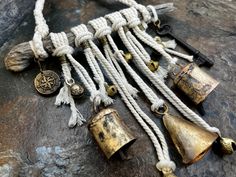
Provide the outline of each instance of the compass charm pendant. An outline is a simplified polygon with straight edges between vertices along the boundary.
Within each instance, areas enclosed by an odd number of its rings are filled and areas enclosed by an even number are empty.
[[[44,95],[48,95],[52,94],[57,91],[61,84],[59,76],[54,71],[48,70],[44,70],[38,74],[34,80],[34,85],[36,89],[40,94]]]

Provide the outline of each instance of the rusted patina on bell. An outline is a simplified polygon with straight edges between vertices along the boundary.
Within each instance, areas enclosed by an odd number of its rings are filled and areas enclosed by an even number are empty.
[[[174,82],[177,87],[181,90],[196,104],[198,104],[205,100],[205,99],[211,92],[219,83],[218,81],[217,81],[202,70],[196,65],[192,63],[187,65],[183,68],[183,69],[173,74],[175,75]]]
[[[108,159],[110,159],[114,154],[127,148],[135,141],[135,137],[134,137],[129,129],[120,118],[116,110],[108,108],[99,112],[90,122],[88,127],[90,131],[93,135],[96,141]]]
[[[203,158],[203,157],[211,147],[214,142],[218,137],[218,135],[201,128],[191,122],[186,120],[182,118],[180,118],[167,114],[166,113],[163,117],[164,124],[170,135],[175,146],[182,157],[183,161],[183,163],[188,164],[190,164],[194,163]]]

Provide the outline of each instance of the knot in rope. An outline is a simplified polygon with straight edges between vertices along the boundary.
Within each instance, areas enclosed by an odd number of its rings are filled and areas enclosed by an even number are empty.
[[[123,18],[120,12],[116,12],[109,14],[104,17],[111,21],[112,25],[112,29],[115,31],[118,31],[118,29],[126,25],[127,25],[127,21]]]
[[[111,27],[109,27],[105,18],[103,17],[102,17],[89,21],[89,23],[95,30],[96,31],[94,36],[97,38],[100,38],[109,34],[111,34],[112,30]]]
[[[157,22],[155,21],[159,20],[157,12],[154,6],[150,5],[148,5],[147,8],[151,10],[152,14],[151,19],[152,22]]]
[[[74,50],[71,46],[69,46],[68,38],[67,37],[65,33],[63,32],[59,33],[50,33],[50,36],[53,44],[55,48],[55,49],[52,55],[54,56],[58,56],[58,57],[68,54],[72,54]]]
[[[90,32],[88,30],[86,26],[87,25],[82,24],[80,25],[79,25],[75,27],[71,28],[72,33],[76,36],[75,41],[75,46],[78,47],[80,46],[80,44],[88,40],[91,40],[93,38],[93,34]]]
[[[173,161],[169,160],[163,160],[159,161],[156,165],[156,168],[160,171],[165,170],[163,169],[169,168],[173,170],[174,172],[176,168],[176,167],[175,163]]]
[[[149,22],[151,20],[151,16],[148,10],[145,6],[140,4],[136,4],[135,6],[134,4],[134,8],[138,10],[141,14],[143,18],[143,19],[145,22]]]
[[[128,9],[121,10],[121,12],[125,17],[127,21],[128,26],[131,28],[133,28],[141,24],[141,22],[139,18],[138,17],[138,13],[136,9],[137,8],[132,7]]]
[[[164,105],[164,101],[162,99],[158,99],[158,100],[154,102],[151,106],[151,110],[154,112]]]

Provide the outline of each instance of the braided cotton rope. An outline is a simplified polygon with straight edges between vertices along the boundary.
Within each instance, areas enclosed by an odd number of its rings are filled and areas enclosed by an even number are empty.
[[[156,124],[143,112],[129,93],[120,79],[119,75],[116,71],[115,69],[110,66],[108,61],[103,57],[98,48],[96,50],[96,48],[95,44],[91,43],[91,45],[95,50],[95,51],[100,57],[100,61],[101,61],[104,68],[109,75],[112,80],[116,85],[122,97],[122,98],[126,104],[137,120],[149,136],[152,141],[157,152],[158,157],[161,163],[165,163],[165,168],[170,168],[175,171],[175,163],[169,160],[168,147],[163,144],[165,144],[165,140],[163,134],[159,131],[158,127],[156,127],[155,132],[157,132],[157,136],[158,136],[161,143],[162,143],[162,148],[160,145],[155,135],[147,125],[144,121],[145,120],[148,124],[153,126],[152,128],[156,126]],[[163,169],[158,169],[161,170]]]
[[[132,8],[122,10],[121,12],[125,17],[127,21],[127,26],[128,24],[129,28],[133,29],[134,32],[137,37],[142,41],[148,45],[152,48],[154,49],[167,59],[167,60],[169,64],[169,69],[171,69],[175,64],[177,60],[176,59],[171,57],[163,48],[162,45],[158,44],[153,38],[144,31],[143,31],[137,26],[141,24],[141,20],[138,17],[138,11],[134,8],[130,7]]]
[[[115,56],[112,51],[109,45],[107,44],[106,44],[103,46],[105,55],[108,60],[113,67],[117,70],[120,75],[123,82],[131,95],[135,98],[137,98],[138,97],[137,92],[138,94],[138,90],[129,83],[119,64],[115,58]],[[109,36],[111,35],[107,35],[107,37]]]
[[[49,31],[48,25],[46,24],[46,20],[44,19],[42,11],[43,11],[44,4],[45,0],[37,0],[35,6],[34,15],[36,27],[35,28],[35,32],[32,41],[29,42],[30,45],[32,50],[33,51],[36,58],[42,60],[48,57],[48,55],[46,51],[44,49],[42,39],[48,35]]]
[[[124,24],[120,23],[121,19],[118,17],[123,17],[119,15],[118,16],[119,12],[115,12],[113,16],[110,14],[106,16],[112,23],[112,26],[116,26],[116,29],[123,43],[133,56],[135,60],[135,62],[142,71],[149,79],[160,92],[178,109],[183,115],[196,124],[202,127],[211,132],[215,132],[219,134],[220,136],[220,132],[218,128],[212,127],[208,124],[198,115],[186,106],[163,82],[154,75],[145,64],[143,61],[132,46],[127,38],[126,34],[123,28]]]
[[[139,42],[133,35],[129,30],[128,32],[126,32],[127,39],[128,39],[130,43],[133,48],[144,62],[146,63],[144,64],[148,64],[150,61],[151,59],[149,54],[149,56],[147,59],[143,54],[143,53],[145,50],[141,45]],[[168,71],[161,66],[160,65],[157,71],[155,71],[156,78],[157,77],[163,81],[164,81],[165,78],[167,78]],[[141,51],[140,48],[143,48]]]
[[[75,105],[75,103],[70,91],[69,87],[69,83],[74,80],[71,75],[71,73],[69,63],[63,63],[62,65],[62,69],[65,80],[64,86],[61,89],[56,99],[55,103],[56,105],[65,104],[69,104],[70,106],[71,112],[71,116],[68,123],[69,127],[74,127],[76,124],[81,125],[82,125],[85,120],[82,115],[78,110]],[[62,33],[50,33],[50,36],[53,44],[55,48],[53,55],[54,56],[61,57],[65,55],[70,57],[74,50],[73,48],[69,46],[69,43],[66,35],[63,31]]]
[[[87,45],[85,50],[84,48],[84,53],[88,62],[89,65],[93,73],[95,81],[98,83],[99,87],[98,93],[97,97],[101,97],[99,98],[97,98],[93,101],[100,100],[105,104],[103,105],[107,106],[113,103],[113,101],[107,94],[105,87],[106,84],[105,81],[103,74],[100,68],[90,47],[88,46]],[[87,27],[86,26],[82,24],[72,28],[71,30],[74,34],[76,36],[75,41],[76,47],[79,47],[81,44],[86,42],[92,40],[92,33],[88,31]],[[96,106],[97,106],[101,103],[98,102],[93,104]]]
[[[122,51],[120,51],[114,41],[111,36],[107,36],[110,44],[112,47],[117,58],[126,69],[128,72],[139,86],[142,90],[146,96],[152,104],[151,109],[153,111],[157,110],[161,107],[163,106],[164,102],[162,99],[158,98],[156,94],[154,92],[142,79],[132,68],[125,60],[122,54]]]
[[[174,170],[175,168],[174,162],[170,161],[170,159],[168,151],[168,147],[166,143],[165,139],[162,133],[157,126],[140,108],[136,102],[132,97],[127,89],[118,72],[103,55],[96,45],[90,40],[89,42],[91,47],[95,54],[99,59],[99,60],[112,81],[115,83],[118,89],[122,96],[123,101],[124,100],[128,107],[135,116],[137,120],[144,129],[149,136],[152,141],[157,152],[158,157],[160,160],[161,164],[165,162],[166,167],[170,168]],[[107,25],[105,22],[105,19],[98,18],[98,19],[92,21],[91,24],[95,29],[99,29],[97,34],[102,34],[107,36],[111,36],[110,35],[106,29]],[[155,136],[145,122],[147,122],[150,125],[157,136],[157,137]],[[161,147],[157,139],[157,138],[158,137],[161,143]],[[104,29],[104,32],[101,32],[101,29]],[[142,119],[146,120],[144,122]],[[97,36],[100,37],[104,37],[102,36]],[[136,115],[139,114],[139,116]]]

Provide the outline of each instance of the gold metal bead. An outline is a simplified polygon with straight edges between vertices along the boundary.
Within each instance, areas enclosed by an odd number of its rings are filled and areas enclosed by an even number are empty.
[[[124,57],[127,63],[128,62],[129,63],[133,58],[131,53],[128,52],[124,54]]]
[[[159,67],[159,63],[156,61],[150,60],[150,61],[147,65],[149,69],[153,72],[155,72]]]
[[[70,86],[71,94],[74,98],[78,98],[82,96],[84,92],[84,89],[81,85],[77,84],[73,84]]]
[[[178,177],[173,173],[172,169],[168,168],[164,168],[162,171],[163,175],[163,177]]]
[[[106,37],[102,37],[101,39],[100,37],[100,42],[101,42],[103,46],[109,43],[108,42],[108,41]]]
[[[233,140],[229,138],[221,138],[219,141],[220,147],[221,149],[220,150],[223,155],[229,155],[233,153],[236,149],[236,142]]]
[[[106,88],[107,93],[109,96],[113,96],[117,94],[117,89],[115,85],[111,85]]]

